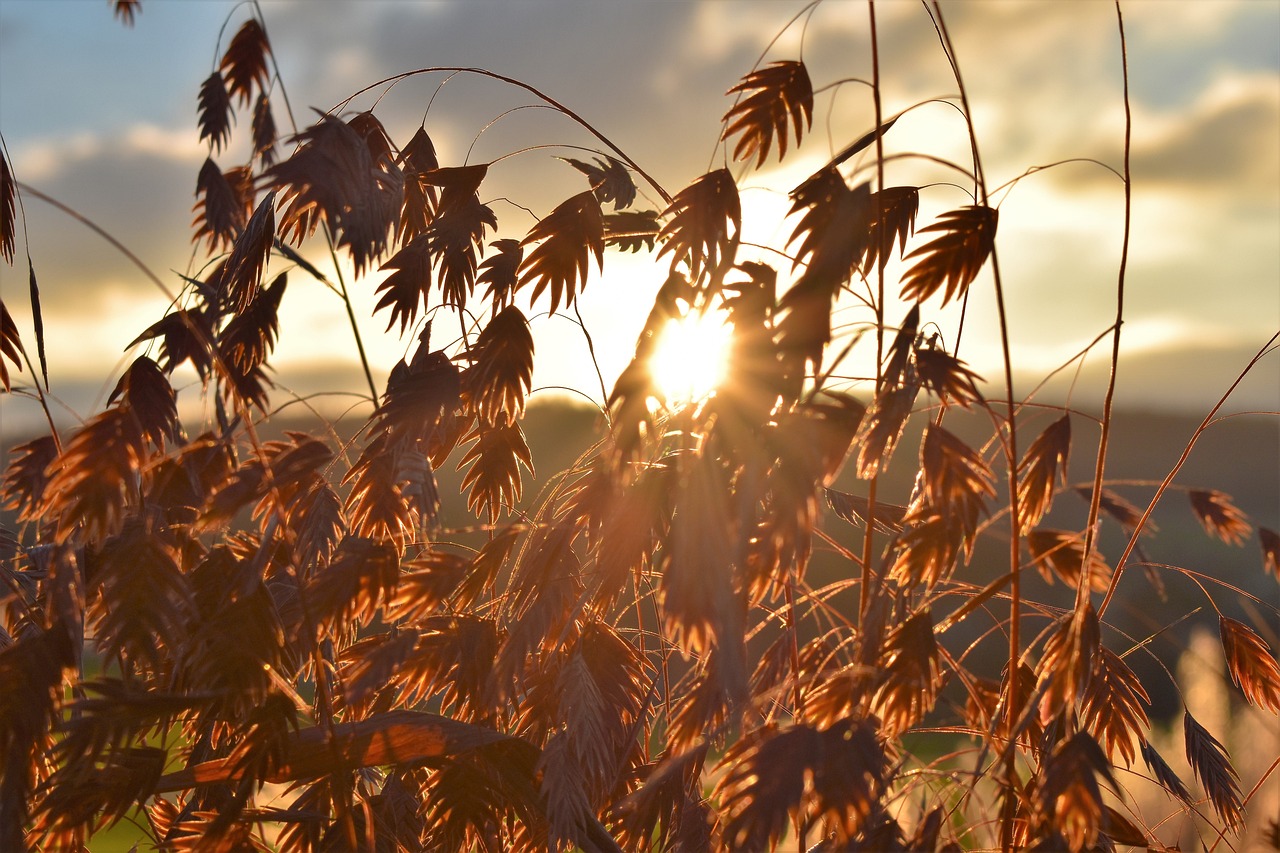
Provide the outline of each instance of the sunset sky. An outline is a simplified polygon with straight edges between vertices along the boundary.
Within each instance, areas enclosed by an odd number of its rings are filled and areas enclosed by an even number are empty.
[[[295,118],[302,125],[380,77],[431,65],[474,65],[526,81],[583,115],[673,193],[725,160],[717,141],[728,89],[759,61],[803,57],[818,93],[813,130],[794,157],[741,174],[747,238],[782,246],[792,227],[781,223],[788,190],[874,124],[870,90],[855,83],[823,88],[839,80],[871,77],[867,4],[861,0],[829,0],[786,29],[805,4],[780,0],[688,2],[265,0],[260,5]],[[1121,404],[1204,412],[1280,325],[1280,3],[1145,0],[1124,4],[1132,88],[1134,214],[1119,387]],[[202,263],[189,244],[196,175],[207,153],[196,131],[197,91],[249,9],[231,2],[146,1],[132,30],[113,20],[106,0],[0,0],[0,128],[18,179],[68,204],[110,231],[172,286]],[[946,2],[944,9],[971,101],[988,182],[995,188],[1033,168],[1072,158],[1095,158],[1120,169],[1124,121],[1115,7],[1105,2],[1010,2]],[[1076,163],[1045,170],[993,195],[1001,213],[998,247],[1022,395],[1106,330],[1114,318],[1123,208],[1122,181],[1098,164]],[[30,246],[44,302],[53,392],[86,416],[134,353],[125,345],[166,311],[169,300],[101,239],[35,199],[24,199]],[[493,81],[461,76],[439,90],[425,121],[445,165],[485,162],[529,145],[599,145],[562,116],[543,109],[512,112],[475,138],[488,123],[532,98]],[[275,365],[278,382],[296,393],[360,387],[350,329],[340,302],[300,274],[290,278]],[[930,19],[918,2],[877,3],[885,114],[957,92]],[[580,301],[608,385],[625,364],[666,266],[611,253]],[[495,165],[480,194],[497,212],[502,236],[521,237],[533,223],[535,216],[585,188],[580,175],[553,156],[585,156],[580,150],[549,148],[525,152]],[[568,318],[545,316],[545,298],[532,311],[538,353],[534,387],[572,385],[598,401],[601,393],[581,332]],[[913,110],[885,136],[887,153],[916,151],[966,162],[969,144],[958,112],[936,102]],[[401,145],[413,134],[444,76],[436,73],[363,96]],[[988,274],[974,284],[959,355],[990,380],[1000,376],[998,336]],[[374,279],[354,289],[378,382],[414,342],[384,333],[386,314],[372,317]],[[1280,354],[1271,354],[1232,399],[1231,410],[1280,409]],[[34,351],[24,262],[0,270],[4,301]],[[1087,358],[1071,402],[1095,406],[1105,382],[1109,342]],[[917,226],[969,201],[959,188],[927,188]],[[953,178],[935,167],[893,165],[889,182],[924,184]],[[934,303],[923,310],[952,346],[958,314]],[[0,400],[6,420],[35,412],[30,400]],[[1062,372],[1044,400],[1065,400],[1075,368]],[[224,170],[244,161],[243,147],[216,157]],[[248,116],[240,113],[233,138],[247,138]],[[661,208],[652,191],[636,207]],[[836,319],[859,320],[852,306]],[[277,97],[277,123],[289,126]]]

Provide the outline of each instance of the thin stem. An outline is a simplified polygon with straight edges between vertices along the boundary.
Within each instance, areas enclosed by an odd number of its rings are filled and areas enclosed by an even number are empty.
[[[884,188],[884,152],[882,126],[882,108],[878,36],[874,0],[868,0],[869,26],[872,60],[872,94],[874,109],[877,176],[877,191]],[[868,519],[863,540],[859,610],[859,625],[870,607],[872,582],[878,582],[874,575],[873,564],[874,524],[869,521],[874,518],[878,493],[879,469],[871,479],[868,488]],[[877,273],[877,298],[874,306],[876,339],[875,386],[878,396],[883,380],[885,280],[886,252],[878,252]],[[883,230],[883,200],[877,192],[877,221]]]
[[[531,93],[556,109],[568,118],[581,126],[611,150],[622,161],[654,188],[668,205],[672,202],[672,197],[664,188],[619,147],[587,121],[571,109],[529,84],[517,79],[480,68],[459,66],[430,66],[390,76],[361,88],[332,108],[329,113],[334,113],[362,94],[383,85],[420,75],[445,72],[474,74],[503,82]]]
[[[1194,432],[1178,460],[1157,489],[1142,516],[1134,527],[1129,542],[1117,563],[1108,588],[1097,612],[1100,622],[1107,609],[1127,566],[1127,562],[1137,545],[1138,540],[1157,504],[1189,457],[1200,436],[1214,421],[1218,411],[1259,360],[1272,350],[1280,336],[1279,330],[1258,350]]]
[[[1115,4],[1121,52],[1125,122],[1123,170],[1125,207],[1124,212],[1123,239],[1118,273],[1116,315],[1113,331],[1111,364],[1107,390],[1104,398],[1101,429],[1092,491],[1084,534],[1084,552],[1081,566],[1087,566],[1094,546],[1100,508],[1106,458],[1112,422],[1112,413],[1120,353],[1121,329],[1123,322],[1126,273],[1131,232],[1132,190],[1130,161],[1132,124],[1126,40],[1119,0]],[[1076,609],[1081,610],[1088,602],[1090,585],[1087,571],[1081,571],[1077,590]]]
[[[1017,706],[1020,653],[1021,649],[1020,620],[1022,607],[1020,562],[1021,536],[1018,507],[1016,410],[1007,314],[997,253],[994,244],[990,254],[1000,331],[1008,416],[1007,437],[1005,444],[1010,526],[1009,560],[1010,574],[1010,613],[1008,659],[1009,702],[1005,712],[1006,734],[1011,744],[1006,757],[1006,787],[1001,825],[1001,847],[1007,851],[1013,847],[1013,825],[1018,787],[1015,740],[1015,728],[1020,710]],[[976,188],[982,204],[989,207],[990,202],[966,89],[946,25],[939,0],[933,0],[932,4],[936,27],[956,80],[970,137]]]

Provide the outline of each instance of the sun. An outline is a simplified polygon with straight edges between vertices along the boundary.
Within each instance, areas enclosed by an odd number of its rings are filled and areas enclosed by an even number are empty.
[[[727,313],[717,309],[703,312],[692,311],[683,317],[670,319],[659,335],[649,366],[656,390],[668,406],[675,408],[702,401],[713,395],[726,376],[732,329],[727,322]]]

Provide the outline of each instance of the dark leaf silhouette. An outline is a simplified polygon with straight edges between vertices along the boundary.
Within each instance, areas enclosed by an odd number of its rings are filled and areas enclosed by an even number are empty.
[[[919,204],[919,187],[888,187],[871,194],[867,204],[870,212],[869,228],[870,232],[861,264],[863,270],[868,274],[881,263],[887,263],[896,245],[900,251],[905,251],[907,239],[913,235]]]
[[[779,61],[751,72],[729,90],[729,94],[740,94],[740,99],[724,116],[725,127],[723,138],[726,142],[733,136],[741,134],[732,154],[734,160],[749,159],[755,154],[757,167],[762,165],[770,152],[773,140],[776,134],[780,159],[785,156],[788,145],[788,128],[793,129],[797,146],[812,123],[813,91],[806,68],[800,61]]]
[[[1258,531],[1264,564],[1264,570],[1280,579],[1280,533],[1265,527],[1259,526]]]
[[[658,235],[663,244],[658,257],[673,252],[672,271],[682,261],[687,262],[692,277],[697,278],[706,266],[716,267],[729,252],[731,241],[736,240],[741,226],[741,207],[737,187],[729,170],[721,169],[704,175],[677,194],[663,216],[669,218]]]
[[[257,297],[274,238],[275,216],[274,206],[275,192],[270,192],[260,203],[235,241],[221,278],[221,282],[232,311],[245,312]]]
[[[16,182],[9,163],[7,152],[0,151],[0,255],[7,263],[12,264],[17,230],[16,207]]]
[[[518,288],[533,282],[532,302],[549,289],[551,296],[551,313],[555,312],[563,299],[566,307],[573,304],[577,293],[586,282],[591,256],[595,257],[598,266],[603,264],[604,226],[599,203],[590,191],[575,196],[558,205],[549,215],[536,224],[522,242],[522,247],[537,243],[520,264]]]
[[[466,373],[466,381],[473,411],[486,423],[512,425],[523,415],[526,397],[531,388],[533,367],[534,341],[523,313],[514,306],[508,306],[493,316],[467,355],[473,363]]]
[[[604,224],[605,244],[627,252],[638,252],[642,249],[652,251],[661,229],[656,211],[625,211],[604,215]]]
[[[4,386],[5,391],[11,391],[10,377],[5,358],[12,362],[20,372],[22,368],[21,358],[25,353],[16,324],[2,301],[0,301],[0,381]]]
[[[615,211],[620,211],[631,206],[636,196],[636,188],[626,167],[614,158],[605,156],[595,158],[595,164],[587,163],[571,158],[560,158],[586,176],[596,197],[601,205],[613,202]]]
[[[1188,711],[1184,711],[1183,720],[1185,746],[1188,762],[1203,788],[1220,820],[1230,829],[1238,833],[1243,829],[1244,813],[1237,773],[1229,760],[1225,747],[1195,720]]]
[[[507,238],[493,241],[490,247],[498,251],[488,256],[480,266],[477,283],[487,286],[486,297],[490,299],[495,310],[510,303],[513,298],[518,282],[517,274],[523,260],[523,249],[519,241]]]
[[[141,0],[112,0],[114,16],[127,26],[134,26],[136,15],[141,13]]]
[[[408,326],[415,322],[421,306],[425,306],[431,282],[431,248],[429,239],[425,236],[416,236],[382,265],[381,270],[394,270],[377,286],[377,292],[382,294],[375,307],[375,312],[388,308],[392,309],[387,326],[388,332],[399,320],[399,334],[403,335]]]
[[[903,299],[923,301],[943,290],[942,305],[962,296],[993,251],[997,220],[997,210],[982,206],[969,206],[943,214],[937,222],[920,230],[920,234],[941,232],[941,236],[912,251],[906,259],[920,258],[905,275],[901,295]]]
[[[213,151],[221,151],[226,145],[230,136],[233,113],[231,100],[226,88],[226,84],[220,72],[215,71],[202,83],[199,98],[199,109],[198,122],[201,142],[208,138],[210,147]]]
[[[206,250],[210,252],[230,248],[254,211],[254,194],[251,174],[248,169],[240,167],[223,173],[211,159],[206,159],[197,181],[197,197],[194,241],[206,238]]]
[[[252,118],[251,126],[254,154],[265,168],[274,164],[276,157],[277,131],[270,100],[266,92],[261,92],[255,102]]]
[[[228,96],[238,96],[243,107],[251,102],[254,90],[263,92],[269,79],[267,60],[271,50],[267,36],[256,18],[249,18],[236,32],[221,61],[219,68],[225,75]]]

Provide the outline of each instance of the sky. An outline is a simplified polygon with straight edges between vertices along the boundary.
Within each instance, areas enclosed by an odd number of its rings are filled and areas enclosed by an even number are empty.
[[[465,3],[364,0],[262,0],[260,6],[294,117],[301,125],[382,77],[427,66],[471,65],[526,81],[583,115],[673,193],[726,161],[718,137],[730,87],[759,62],[803,57],[818,93],[813,128],[796,152],[755,172],[740,165],[746,239],[779,246],[790,236],[785,193],[875,123],[869,89],[848,79],[871,77],[868,5],[860,0],[828,0],[814,8],[786,0],[635,2],[616,0],[473,0]],[[1280,4],[1271,0],[1137,0],[1124,4],[1133,120],[1133,229],[1127,271],[1118,399],[1122,405],[1204,413],[1280,325]],[[222,0],[145,0],[132,29],[114,21],[107,0],[0,0],[0,129],[18,180],[64,202],[112,233],[174,289],[205,260],[191,248],[195,178],[208,152],[197,138],[196,95],[249,8]],[[1034,168],[1074,158],[1092,158],[1120,170],[1124,127],[1120,46],[1112,3],[976,0],[943,5],[969,97],[988,183],[996,188]],[[1109,338],[1082,362],[1053,373],[1110,327],[1115,315],[1124,203],[1123,182],[1100,164],[1075,162],[1039,171],[993,194],[1001,215],[997,243],[1021,398],[1052,375],[1037,400],[1097,406],[1109,367]],[[78,417],[93,413],[137,350],[127,344],[166,312],[170,299],[106,242],[35,198],[24,198],[25,239],[15,268],[0,265],[0,293],[33,350],[24,253],[29,246],[42,296],[53,392]],[[581,176],[554,157],[586,155],[563,146],[600,146],[583,129],[547,109],[518,109],[534,99],[492,80],[434,74],[373,91],[352,105],[375,110],[395,141],[403,145],[424,120],[445,165],[484,162],[530,147],[494,166],[481,192],[498,214],[503,236],[520,237],[561,200],[584,189]],[[916,106],[885,136],[886,153],[919,152],[966,162],[970,148],[959,112],[933,99],[954,97],[957,88],[922,4],[880,1],[876,6],[885,114]],[[343,305],[314,282],[295,274],[285,296],[274,378],[291,393],[362,388]],[[607,387],[625,366],[667,265],[612,252],[581,295],[580,309]],[[567,316],[547,317],[545,298],[530,311],[537,347],[534,388],[573,387],[598,403],[602,392],[582,330]],[[999,335],[989,273],[972,286],[958,354],[988,380],[1001,376]],[[352,286],[357,315],[379,384],[415,339],[384,333],[386,314],[371,318],[376,275]],[[1239,387],[1228,410],[1280,410],[1280,353],[1272,353]],[[934,185],[924,191],[918,229],[945,211],[971,202],[959,188]],[[888,168],[888,183],[930,184],[954,179],[946,170],[903,159]],[[959,312],[932,302],[922,318],[955,347]],[[35,412],[30,399],[0,397],[0,425],[17,423]],[[835,314],[845,337],[866,315],[850,302]],[[215,158],[224,170],[245,161],[245,150],[235,146]],[[240,114],[234,136],[247,138],[248,115]],[[907,310],[896,301],[887,307],[890,323]],[[662,207],[651,191],[636,206]]]

